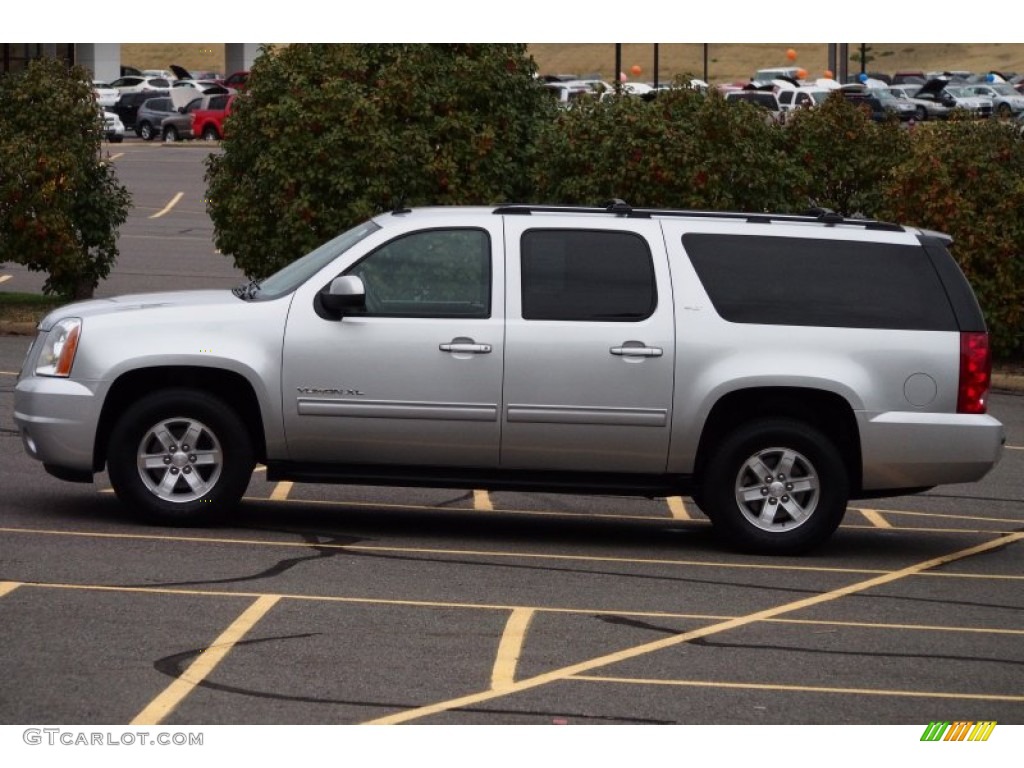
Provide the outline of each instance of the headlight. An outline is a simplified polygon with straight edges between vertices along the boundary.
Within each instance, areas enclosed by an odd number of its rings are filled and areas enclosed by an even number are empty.
[[[80,318],[65,318],[57,323],[50,331],[47,336],[40,354],[35,371],[36,375],[64,377],[69,376],[74,360],[81,332],[82,322]]]

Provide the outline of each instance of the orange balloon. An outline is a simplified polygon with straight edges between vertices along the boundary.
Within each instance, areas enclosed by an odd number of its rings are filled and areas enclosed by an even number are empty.
[[[830,79],[834,78],[834,73],[830,70],[825,70],[824,73],[824,77]]]
[[[802,68],[797,70],[797,75],[798,79],[804,79],[808,76],[808,71]]]
[[[797,57],[797,53],[795,49],[789,48],[786,53],[786,56],[789,61],[794,61]]]
[[[639,65],[633,65],[630,71],[634,76],[638,76],[642,74],[642,67]]]

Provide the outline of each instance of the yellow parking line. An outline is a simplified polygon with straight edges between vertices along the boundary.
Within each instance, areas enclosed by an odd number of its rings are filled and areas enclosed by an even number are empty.
[[[108,155],[107,160],[116,160],[124,156],[125,154],[124,152],[120,152],[112,155]]]
[[[12,279],[13,275],[0,275],[0,283],[3,283],[8,281]]]
[[[491,689],[398,712],[369,721],[368,724],[394,724],[408,722],[432,715],[470,706],[522,691],[565,680],[593,670],[689,642],[837,600],[843,597],[859,593],[963,559],[999,548],[1024,539],[1024,531],[993,540],[833,590],[746,615],[597,657],[516,682],[498,691]]]
[[[859,511],[873,526],[880,528],[891,528],[893,527],[877,510],[864,508],[860,508]]]
[[[964,693],[931,691],[847,688],[777,684],[737,683],[710,681],[668,680],[641,678],[625,678],[583,675],[577,675],[569,679],[576,681],[582,681],[642,685],[657,685],[668,686],[778,691],[816,693],[829,693],[849,695],[868,695],[898,697],[980,700],[987,701],[1024,702],[1024,696],[1017,695]]]
[[[692,516],[690,515],[682,498],[678,496],[673,496],[666,499],[670,511],[674,519],[687,520],[693,520]]]
[[[148,705],[131,721],[130,725],[159,725],[196,686],[200,685],[206,678],[244,636],[279,600],[279,596],[263,595],[251,605],[167,688]]]
[[[484,490],[473,490],[474,505],[474,509],[481,511],[493,511],[494,509],[493,504],[490,498],[488,491]]]
[[[148,218],[153,219],[158,218],[163,216],[170,212],[177,203],[183,198],[184,194],[183,192],[178,192],[164,208]]]
[[[504,689],[514,684],[516,668],[525,640],[526,633],[534,615],[534,610],[529,608],[516,608],[511,612],[499,645],[494,667],[492,673],[491,685],[492,689]]]
[[[269,498],[273,501],[282,501],[286,500],[293,486],[293,482],[289,481],[282,481],[277,483]]]
[[[5,596],[20,586],[22,584],[18,582],[0,582],[0,598]]]
[[[16,372],[0,371],[0,375],[15,376],[19,374]]]

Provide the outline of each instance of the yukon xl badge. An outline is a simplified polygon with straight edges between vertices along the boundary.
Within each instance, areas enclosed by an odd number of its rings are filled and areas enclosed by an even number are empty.
[[[336,388],[299,387],[297,388],[298,393],[303,394],[328,395],[355,396],[363,396],[365,393],[358,389]]]

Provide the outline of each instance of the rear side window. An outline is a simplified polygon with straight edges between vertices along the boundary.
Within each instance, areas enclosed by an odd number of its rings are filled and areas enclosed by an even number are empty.
[[[717,312],[726,320],[737,323],[912,330],[955,331],[959,329],[944,287],[925,251],[921,246],[821,239],[688,233],[681,240]]]
[[[655,309],[657,300],[652,258],[647,242],[641,235],[623,232],[570,230],[530,230],[523,234],[521,243],[523,319],[606,322],[636,322],[649,317]]]

